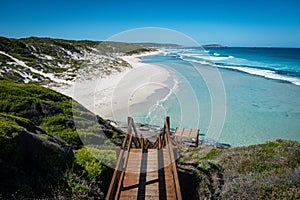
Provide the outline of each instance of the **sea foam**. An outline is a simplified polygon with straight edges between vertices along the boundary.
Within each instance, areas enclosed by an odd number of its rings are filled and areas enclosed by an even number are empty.
[[[169,91],[166,96],[161,99],[157,101],[150,111],[149,111],[145,117],[146,120],[151,118],[151,114],[157,110],[163,103],[167,101],[172,94],[174,94],[178,87],[179,82],[178,81],[175,77],[173,79],[174,83],[172,87],[172,88],[169,89]]]
[[[228,69],[235,70],[247,73],[249,74],[261,76],[267,78],[272,79],[289,82],[294,84],[296,85],[300,85],[300,79],[294,77],[290,77],[278,74],[274,71],[264,69],[260,69],[247,67],[226,66],[222,66],[218,65],[219,68],[223,68]]]

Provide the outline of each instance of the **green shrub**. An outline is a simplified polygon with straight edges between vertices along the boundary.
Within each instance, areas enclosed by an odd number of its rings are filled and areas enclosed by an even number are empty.
[[[199,194],[201,194],[203,199],[207,198],[210,199],[258,199],[299,199],[300,190],[299,179],[300,153],[300,143],[295,141],[279,139],[265,144],[252,145],[245,147],[241,147],[226,149],[211,149],[211,147],[201,147],[184,152],[182,156],[179,160],[180,166],[195,171]]]
[[[100,176],[103,168],[101,163],[85,148],[81,148],[83,149],[78,150],[75,155],[75,163],[82,167],[87,174],[88,178],[89,176],[90,181],[96,181]]]
[[[116,161],[116,156],[115,151],[107,150],[100,150],[95,148],[87,147],[76,151],[73,169],[67,174],[68,185],[71,187],[72,191],[78,195],[79,195],[81,199],[83,194],[93,193],[94,198],[103,198],[103,195],[107,192],[113,173],[114,169],[105,165],[106,164],[114,166]]]
[[[45,118],[44,117],[42,122],[40,125],[46,132],[57,137],[62,139],[68,143],[73,145],[77,146],[81,144],[81,141],[76,130],[73,130],[68,123],[67,117],[63,114],[61,113],[52,117]]]
[[[289,200],[296,199],[300,199],[300,185],[296,186],[297,185],[288,185],[285,184],[281,185],[276,185],[268,186],[264,185],[259,188],[259,194],[258,198],[261,199],[268,199],[272,200],[283,199]]]
[[[14,158],[17,146],[16,145],[16,141],[15,139],[25,130],[15,122],[11,120],[5,118],[1,116],[0,117],[0,159],[8,160],[12,160],[16,159]]]
[[[73,104],[72,99],[49,89],[43,87],[30,84],[19,84],[6,81],[0,81],[0,112],[10,113],[15,116],[26,118],[46,130],[47,133],[60,138],[71,144],[77,146],[81,144],[80,139],[74,127],[73,117]],[[82,111],[83,107],[77,106],[74,110],[78,112],[89,113],[88,110]]]
[[[114,152],[110,150],[100,150],[93,148],[83,148],[79,150],[78,150],[75,155],[75,163],[83,168],[85,170],[82,172],[86,173],[89,178],[89,180],[93,182],[101,180],[102,174],[103,176],[102,172],[106,170],[107,168],[104,164],[114,165],[116,158],[115,152]]]

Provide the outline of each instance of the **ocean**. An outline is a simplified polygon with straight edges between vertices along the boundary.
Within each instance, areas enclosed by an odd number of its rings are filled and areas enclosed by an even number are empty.
[[[214,142],[227,143],[234,147],[262,143],[279,138],[300,141],[300,49],[294,48],[203,48],[196,47],[193,48],[163,49],[164,53],[152,56],[143,57],[142,62],[154,64],[166,68],[171,72],[171,76],[166,83],[167,87],[149,97],[147,102],[139,106],[143,111],[133,116],[137,122],[162,126],[163,120],[166,115],[171,116],[171,127],[199,128],[201,137],[207,142]],[[156,97],[163,94],[160,98]]]

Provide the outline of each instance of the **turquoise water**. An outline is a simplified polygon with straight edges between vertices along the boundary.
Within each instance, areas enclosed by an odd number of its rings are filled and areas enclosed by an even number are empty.
[[[296,140],[300,141],[300,57],[300,49],[278,49],[256,48],[223,48],[207,49],[192,48],[188,49],[168,49],[166,53],[154,56],[143,57],[143,62],[156,64],[169,69],[173,75],[169,81],[169,95],[157,102],[152,101],[150,96],[148,103],[152,109],[145,110],[143,115],[134,116],[137,121],[161,126],[163,118],[167,115],[171,116],[171,124],[172,128],[179,127],[199,128],[201,133],[206,134],[206,139],[212,139],[219,142],[229,143],[233,146],[240,146],[261,143],[279,138]]]

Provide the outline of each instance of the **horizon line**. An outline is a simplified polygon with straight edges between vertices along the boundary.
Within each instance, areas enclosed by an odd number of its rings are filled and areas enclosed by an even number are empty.
[[[122,41],[104,40],[84,39],[75,39],[59,37],[43,36],[34,36],[34,35],[23,37],[9,37],[1,35],[0,36],[1,37],[2,37],[10,39],[24,39],[31,38],[50,39],[64,40],[75,41],[83,41],[102,42],[117,42],[124,43],[139,44],[143,44],[150,43],[157,44],[176,45],[187,48],[191,48],[208,46],[212,46],[213,47],[207,47],[205,48],[300,48],[300,46],[274,46],[264,45],[260,46],[256,45],[250,46],[247,45],[247,46],[226,45],[221,43],[215,42],[204,44],[197,46],[185,46],[173,43],[164,43],[152,41],[131,42]],[[214,45],[219,45],[222,47],[214,47],[213,46]]]

